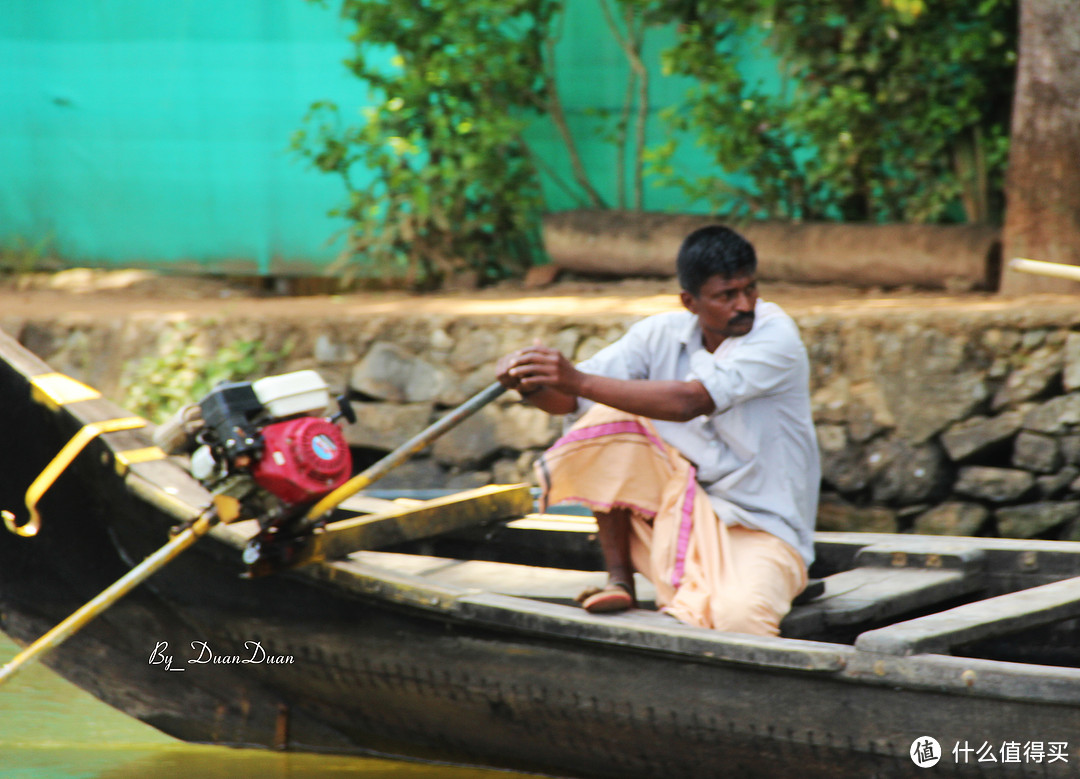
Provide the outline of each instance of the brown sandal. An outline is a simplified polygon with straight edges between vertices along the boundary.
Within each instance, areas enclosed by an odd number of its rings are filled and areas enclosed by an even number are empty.
[[[610,582],[602,588],[589,588],[580,593],[575,600],[580,603],[585,610],[591,613],[611,613],[625,611],[636,607],[636,603],[631,586],[622,582]]]

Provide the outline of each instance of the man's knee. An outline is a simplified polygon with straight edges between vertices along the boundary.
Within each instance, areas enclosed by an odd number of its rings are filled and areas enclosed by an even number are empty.
[[[714,614],[714,629],[756,635],[775,636],[779,634],[779,624],[784,615],[777,612],[775,605],[762,598],[751,598],[728,603]]]

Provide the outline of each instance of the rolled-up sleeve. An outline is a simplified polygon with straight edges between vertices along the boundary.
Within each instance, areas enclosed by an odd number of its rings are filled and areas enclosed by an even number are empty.
[[[730,349],[719,349],[714,354],[701,349],[691,355],[688,380],[697,380],[707,389],[716,406],[715,413],[722,413],[738,403],[780,391],[790,382],[794,365],[804,347],[796,332],[791,332],[784,321],[775,319],[764,324],[754,338],[740,343],[733,343]]]

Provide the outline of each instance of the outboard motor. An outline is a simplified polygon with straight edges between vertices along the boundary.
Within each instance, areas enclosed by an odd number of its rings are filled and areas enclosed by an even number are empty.
[[[338,421],[343,417],[353,423],[356,418],[344,397],[338,400],[339,412],[327,417],[332,398],[325,382],[316,371],[304,370],[247,382],[221,382],[198,403],[185,406],[155,432],[155,442],[169,454],[190,453],[190,472],[211,492],[238,500],[242,519],[258,518],[263,534],[273,533],[301,515],[307,507],[351,478],[352,456]]]

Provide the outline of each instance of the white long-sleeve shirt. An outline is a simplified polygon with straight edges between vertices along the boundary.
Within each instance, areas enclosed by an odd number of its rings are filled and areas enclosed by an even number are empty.
[[[793,546],[810,566],[814,556],[813,537],[820,481],[820,462],[809,394],[809,362],[795,322],[776,304],[758,300],[752,330],[744,336],[726,338],[713,354],[705,350],[697,317],[688,311],[658,314],[635,323],[622,338],[577,366],[585,372],[621,379],[698,380],[705,386],[716,406],[715,412],[684,422],[654,421],[659,434],[697,467],[697,477],[718,516],[728,524],[739,524],[771,533]],[[592,403],[579,398],[579,413]]]

